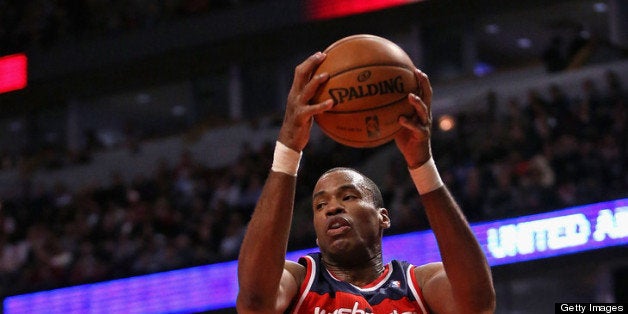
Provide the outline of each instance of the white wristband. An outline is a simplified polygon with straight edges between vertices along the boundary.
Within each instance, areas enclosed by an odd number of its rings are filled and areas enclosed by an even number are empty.
[[[280,172],[296,177],[302,155],[302,152],[298,152],[286,146],[277,140],[276,145],[274,152],[273,161],[271,168],[272,171],[276,172]]]
[[[410,175],[420,195],[423,195],[433,191],[443,186],[444,184],[439,174],[434,161],[432,157],[428,161],[419,167],[414,169],[410,169]]]

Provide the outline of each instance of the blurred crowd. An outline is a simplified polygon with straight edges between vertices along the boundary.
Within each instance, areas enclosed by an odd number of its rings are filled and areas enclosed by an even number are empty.
[[[0,200],[0,298],[9,295],[226,261],[236,258],[247,223],[270,167],[274,145],[270,142],[255,148],[247,146],[229,166],[217,169],[207,167],[188,151],[181,152],[173,166],[165,161],[156,166],[153,173],[128,180],[121,174],[112,174],[112,184],[105,186],[87,186],[75,191],[59,183],[51,188],[41,186],[26,174],[11,196]],[[450,131],[439,130],[435,116],[433,152],[442,176],[471,222],[519,216],[612,199],[628,197],[628,126],[627,91],[614,73],[610,70],[604,80],[584,79],[578,93],[566,94],[560,85],[549,85],[546,90],[531,90],[517,98],[501,99],[499,92],[491,92],[484,101],[454,114],[455,127]],[[80,41],[119,33],[261,0],[88,0],[0,0],[0,55],[36,48],[45,49],[63,41]],[[300,172],[295,214],[289,246],[290,250],[315,247],[315,237],[311,222],[309,197],[317,176],[332,166],[361,166],[376,150],[357,150],[341,146],[327,139],[317,145],[311,145],[305,150]],[[402,158],[397,153],[383,166],[387,170],[379,183],[392,218],[391,234],[427,229],[428,224]],[[91,146],[98,146],[93,136],[89,137],[86,152],[68,152],[54,145],[45,146],[42,152],[25,152],[26,157],[0,150],[0,171],[24,166],[53,168],[70,167],[90,162]],[[133,150],[141,145],[142,138],[128,132],[128,149]],[[560,58],[559,66],[548,68],[551,73],[565,67]],[[554,61],[550,54],[545,61]]]
[[[50,189],[43,188],[26,175],[12,198],[2,200],[0,210],[0,294],[5,295],[118,278],[235,259],[245,228],[271,164],[274,144],[269,142],[256,149],[247,146],[231,165],[218,169],[207,168],[188,151],[181,153],[175,166],[159,163],[153,174],[124,180],[122,175],[114,175],[113,184],[106,186],[86,186],[76,192],[59,184]],[[559,85],[547,86],[547,91],[531,90],[520,98],[500,99],[499,93],[491,92],[484,102],[455,114],[456,127],[449,131],[439,130],[435,116],[433,152],[443,178],[472,222],[524,215],[628,196],[628,141],[626,91],[614,73],[609,71],[604,80],[584,80],[577,95],[566,94]],[[297,204],[289,246],[290,250],[315,246],[310,214],[309,195],[317,177],[327,168],[340,165],[357,167],[368,159],[375,150],[350,149],[325,139],[318,145],[310,145],[304,153],[297,192]],[[421,202],[409,178],[403,159],[396,153],[385,166],[386,174],[379,183],[392,217],[392,228],[386,233],[393,234],[429,228],[421,208]]]
[[[61,41],[79,41],[102,36],[111,36],[122,32],[139,28],[148,28],[162,22],[205,14],[214,11],[232,7],[256,0],[167,0],[163,1],[149,0],[31,0],[27,1],[15,0],[2,0],[0,4],[0,55],[23,51],[34,47],[46,49]]]

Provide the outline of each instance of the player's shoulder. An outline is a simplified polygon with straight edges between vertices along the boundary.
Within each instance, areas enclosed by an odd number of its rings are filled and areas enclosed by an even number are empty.
[[[285,269],[291,272],[293,271],[300,272],[305,272],[305,266],[297,262],[290,260],[286,260],[284,266]]]
[[[293,276],[296,282],[297,282],[297,286],[300,286],[306,276],[307,270],[305,266],[299,263],[290,260],[286,260],[284,265],[284,269]]]
[[[432,262],[434,263],[429,263],[417,266],[414,268],[414,272],[417,282],[420,286],[424,286],[427,282],[444,273],[444,267],[442,262]]]

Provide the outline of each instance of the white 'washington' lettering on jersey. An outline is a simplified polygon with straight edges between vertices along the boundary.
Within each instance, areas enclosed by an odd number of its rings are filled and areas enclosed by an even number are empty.
[[[355,302],[353,308],[341,308],[333,310],[333,312],[329,310],[329,311],[319,308],[321,307],[316,307],[314,310],[314,314],[366,314],[371,313],[358,308],[359,305],[358,302]],[[396,310],[392,310],[394,311],[389,314],[418,314],[415,312],[404,312],[400,313]]]

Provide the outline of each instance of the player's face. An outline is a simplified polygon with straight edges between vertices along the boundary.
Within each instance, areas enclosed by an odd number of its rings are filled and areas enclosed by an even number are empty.
[[[373,202],[372,193],[367,189],[367,185],[364,179],[360,174],[347,170],[341,170],[329,173],[320,178],[315,187],[313,197],[313,218],[318,244],[322,252],[334,255],[372,253],[381,250],[381,239],[384,229],[390,225],[386,208],[376,208]]]

